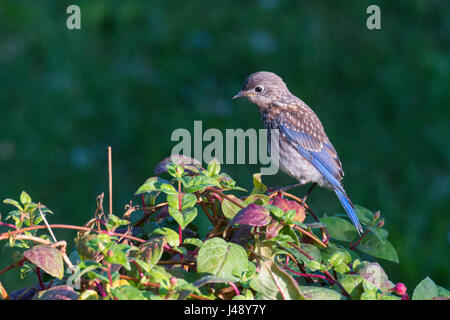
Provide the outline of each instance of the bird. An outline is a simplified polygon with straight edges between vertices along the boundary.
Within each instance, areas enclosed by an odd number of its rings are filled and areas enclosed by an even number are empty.
[[[336,151],[325,132],[322,124],[315,112],[302,100],[290,92],[283,79],[274,73],[265,71],[260,71],[247,76],[242,88],[232,99],[243,97],[257,105],[264,126],[267,130],[269,151],[270,154],[270,144],[271,130],[277,129],[279,136],[279,165],[282,170],[299,182],[294,186],[312,183],[303,200],[310,194],[313,188],[317,185],[334,191],[343,207],[360,236],[364,231],[358,218],[353,204],[346,192],[342,183],[344,174],[341,162]]]

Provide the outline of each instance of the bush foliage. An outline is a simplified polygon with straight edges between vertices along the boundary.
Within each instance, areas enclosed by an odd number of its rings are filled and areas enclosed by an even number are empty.
[[[3,201],[15,208],[7,214],[1,225],[8,227],[10,231],[0,234],[0,239],[8,246],[17,248],[13,264],[1,270],[0,274],[15,268],[22,279],[35,273],[38,285],[9,293],[0,283],[2,299],[145,299],[241,300],[264,299],[304,299],[405,300],[410,298],[404,285],[392,282],[376,259],[400,262],[396,251],[388,239],[388,233],[384,227],[384,220],[379,211],[374,213],[364,207],[356,206],[356,212],[366,231],[360,238],[344,214],[318,217],[302,199],[290,193],[272,191],[264,185],[259,174],[253,175],[254,189],[250,192],[238,186],[230,176],[222,172],[218,161],[212,161],[206,169],[184,157],[166,158],[154,171],[160,175],[148,179],[136,192],[137,204],[128,203],[122,216],[104,213],[103,194],[98,197],[96,215],[82,227],[67,225],[48,224],[45,217],[52,212],[42,204],[34,202],[26,192],[22,192],[19,201],[8,199]],[[426,277],[413,291],[411,299],[449,299],[450,292]],[[78,230],[72,250],[68,253],[66,241],[56,241],[52,231],[55,227]],[[199,230],[199,215],[204,215],[210,223],[209,231]]]

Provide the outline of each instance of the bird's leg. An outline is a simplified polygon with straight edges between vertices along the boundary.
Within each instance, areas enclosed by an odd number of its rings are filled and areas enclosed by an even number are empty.
[[[313,182],[315,183],[312,183],[311,185],[304,196],[303,196],[302,201],[303,205],[305,203],[307,198],[311,193],[313,189],[314,189],[317,184],[318,183]]]

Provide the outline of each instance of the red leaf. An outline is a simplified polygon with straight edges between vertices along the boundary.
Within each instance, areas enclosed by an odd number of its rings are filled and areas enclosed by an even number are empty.
[[[52,247],[48,245],[37,245],[28,250],[23,253],[24,257],[44,271],[53,276],[59,279],[62,279],[64,272],[63,259],[61,253],[57,249]]]
[[[252,203],[247,206],[239,211],[235,216],[231,222],[231,224],[237,224],[255,226],[264,226],[268,224],[271,220],[270,215],[270,211],[266,208],[262,206]]]

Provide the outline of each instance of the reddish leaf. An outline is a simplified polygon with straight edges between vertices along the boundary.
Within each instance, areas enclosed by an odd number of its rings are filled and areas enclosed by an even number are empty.
[[[268,203],[275,206],[276,206],[280,208],[285,212],[289,211],[290,210],[294,210],[296,211],[296,215],[294,219],[295,221],[302,222],[305,220],[305,209],[302,205],[295,201],[288,200],[280,197],[275,197]]]
[[[61,286],[57,286],[50,288],[51,289],[41,291],[35,294],[35,295],[32,300],[74,300],[78,299],[79,295],[77,292],[76,292],[70,287],[66,285],[59,285]]]
[[[28,250],[23,253],[24,257],[44,271],[53,276],[59,279],[62,279],[64,271],[63,260],[61,253],[57,249],[47,245],[37,245]]]
[[[264,226],[268,224],[271,220],[270,215],[270,211],[266,208],[262,206],[258,205],[252,203],[246,207],[240,210],[235,216],[231,222],[231,224],[237,224],[255,226]]]
[[[266,232],[265,235],[267,240],[269,240],[277,236],[279,232],[283,227],[284,226],[277,221],[273,221],[273,222],[269,224],[266,228]]]

